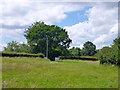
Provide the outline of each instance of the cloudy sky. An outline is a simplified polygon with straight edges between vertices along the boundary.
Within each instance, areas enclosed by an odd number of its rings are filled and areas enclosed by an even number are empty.
[[[6,46],[7,43],[12,41],[12,40],[20,42],[25,42],[27,41],[24,36],[24,30],[34,22],[37,21],[43,21],[47,24],[52,24],[57,25],[67,30],[70,37],[73,41],[71,45],[72,48],[73,46],[82,48],[83,44],[87,41],[91,41],[92,42],[96,45],[98,50],[104,46],[110,46],[112,43],[113,39],[115,39],[118,35],[118,3],[116,2],[41,2],[38,0],[34,1],[26,0],[1,0],[0,3],[0,26],[1,24],[0,31],[0,36],[1,40],[0,45],[0,50],[3,50],[3,46]]]

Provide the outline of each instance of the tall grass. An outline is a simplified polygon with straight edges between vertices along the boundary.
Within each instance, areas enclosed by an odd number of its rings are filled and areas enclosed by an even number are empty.
[[[109,66],[101,65],[100,66],[98,61],[69,61],[71,60],[63,61],[54,61],[44,60],[40,58],[22,58],[18,57],[14,58],[4,57],[2,59],[3,64],[2,65],[2,84],[3,88],[117,88],[118,86],[118,67],[114,66]]]

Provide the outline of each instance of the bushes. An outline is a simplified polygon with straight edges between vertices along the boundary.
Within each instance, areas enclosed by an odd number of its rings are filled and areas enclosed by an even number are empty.
[[[75,59],[82,60],[86,60],[97,61],[96,57],[90,56],[61,56],[58,58],[63,59]]]
[[[117,65],[120,66],[120,38],[116,38],[113,42],[113,45],[110,47],[106,47],[108,46],[101,48],[103,49],[98,50],[95,56],[98,57],[96,58],[100,60],[100,64],[104,64],[104,63]]]
[[[102,49],[98,51],[96,55],[97,59],[101,60],[100,61],[100,64],[108,63],[109,64],[114,64],[118,65],[118,54],[117,47],[103,47]]]
[[[26,53],[22,53],[10,52],[0,52],[1,56],[5,57],[3,56],[14,57],[39,57],[43,58],[44,56],[45,55],[41,53],[35,54]]]

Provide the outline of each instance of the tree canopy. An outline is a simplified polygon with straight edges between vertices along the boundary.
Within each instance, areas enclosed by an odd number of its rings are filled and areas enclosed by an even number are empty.
[[[7,47],[4,47],[4,50],[7,51],[11,51],[16,52],[14,51],[19,51],[19,46],[17,41],[14,41],[7,43]]]
[[[76,56],[80,56],[81,55],[80,50],[81,52],[81,49],[77,47],[73,47],[70,49],[69,50],[71,54],[71,55]]]
[[[64,55],[67,51],[67,48],[69,48],[69,46],[72,41],[69,37],[69,35],[68,35],[66,30],[57,26],[53,25],[47,25],[43,22],[36,22],[30,26],[25,30],[24,35],[25,36],[27,40],[29,45],[30,45],[32,53],[40,53],[40,52],[46,55],[46,47],[47,49],[46,45],[47,39],[48,41],[48,55],[50,56],[47,56],[51,59],[60,55]]]
[[[4,46],[4,51],[15,52],[21,52],[30,53],[30,48],[27,44],[23,43],[21,44],[16,41],[12,41],[6,44],[8,45],[5,47]]]
[[[96,47],[92,42],[88,41],[84,43],[83,48],[81,51],[82,53],[82,55],[87,56],[93,56],[96,52]]]

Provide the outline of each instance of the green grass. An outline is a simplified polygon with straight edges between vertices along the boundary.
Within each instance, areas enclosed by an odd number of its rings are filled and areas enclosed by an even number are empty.
[[[5,88],[117,88],[118,86],[118,67],[114,66],[104,65],[99,65],[99,62],[97,61],[76,61],[78,60],[73,61],[69,60],[65,61],[54,61],[44,60],[40,58],[32,58],[18,57],[14,58],[4,57],[2,59],[2,87]]]
[[[0,57],[0,89],[2,89],[2,57]]]

